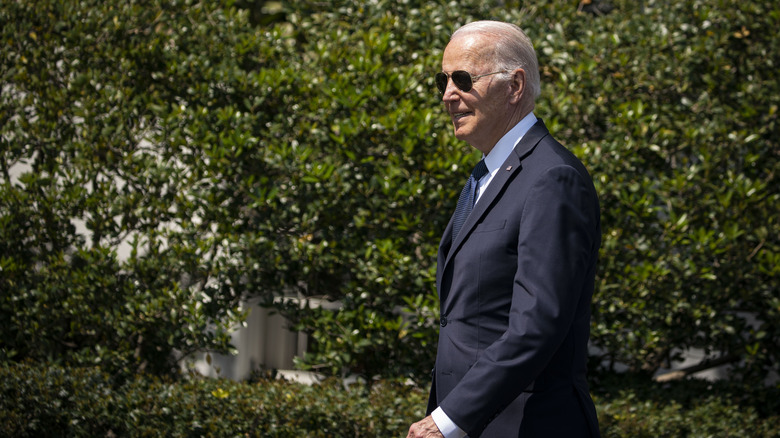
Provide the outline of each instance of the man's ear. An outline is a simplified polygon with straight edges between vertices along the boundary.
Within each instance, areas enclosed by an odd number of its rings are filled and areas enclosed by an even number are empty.
[[[525,72],[522,68],[518,68],[512,72],[512,76],[510,84],[511,88],[510,95],[510,103],[515,104],[519,103],[526,89],[526,77]]]

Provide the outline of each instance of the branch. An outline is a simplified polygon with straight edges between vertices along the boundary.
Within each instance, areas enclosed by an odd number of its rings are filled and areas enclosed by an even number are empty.
[[[682,379],[683,378],[694,373],[713,368],[735,362],[739,360],[739,356],[732,354],[731,354],[710,360],[705,360],[694,365],[678,370],[671,371],[660,375],[653,378],[654,381],[659,382],[665,382]]]

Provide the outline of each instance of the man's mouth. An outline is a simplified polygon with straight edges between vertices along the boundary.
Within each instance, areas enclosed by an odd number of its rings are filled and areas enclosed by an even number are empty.
[[[471,112],[458,112],[452,114],[452,118],[456,120],[472,114]]]

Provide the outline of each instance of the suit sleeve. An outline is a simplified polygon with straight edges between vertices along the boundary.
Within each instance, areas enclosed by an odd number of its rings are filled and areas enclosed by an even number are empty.
[[[546,366],[566,337],[575,318],[585,282],[590,280],[589,275],[599,243],[598,204],[592,183],[571,166],[561,165],[543,172],[531,188],[524,204],[518,232],[517,251],[517,266],[512,286],[512,301],[507,329],[500,338],[484,350],[463,378],[440,404],[448,416],[463,429],[475,436],[503,409],[534,381]]]

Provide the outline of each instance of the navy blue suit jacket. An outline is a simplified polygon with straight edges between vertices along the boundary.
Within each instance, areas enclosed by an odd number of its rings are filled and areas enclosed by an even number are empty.
[[[599,437],[597,417],[586,379],[586,367],[591,305],[598,249],[601,239],[599,205],[591,177],[578,159],[551,136],[540,119],[523,137],[483,193],[456,239],[451,241],[451,220],[440,243],[437,271],[441,324],[428,413],[440,405],[451,419],[472,437]]]

